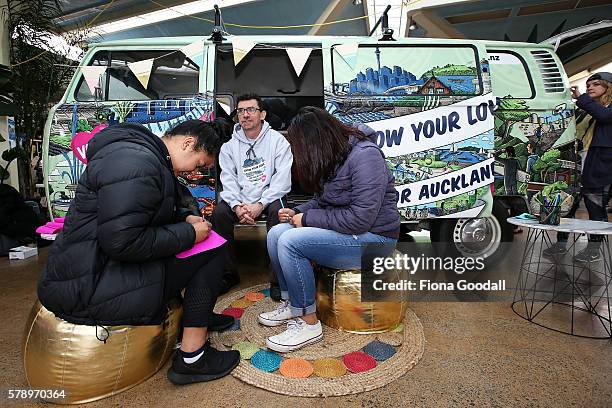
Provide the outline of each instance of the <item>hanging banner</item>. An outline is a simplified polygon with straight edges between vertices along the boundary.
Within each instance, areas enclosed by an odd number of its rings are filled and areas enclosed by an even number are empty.
[[[233,55],[234,63],[236,67],[242,59],[258,44],[247,39],[236,36],[232,37]]]
[[[313,49],[311,48],[286,48],[286,51],[289,57],[293,67],[298,77],[300,76],[303,69]]]
[[[127,64],[130,69],[134,74],[145,89],[147,88],[154,60],[153,58],[145,60]]]
[[[197,41],[190,44],[179,49],[182,53],[192,61],[199,67],[202,68],[204,59],[204,41]]]
[[[483,161],[450,173],[404,185],[395,186],[398,193],[398,208],[428,204],[472,191],[478,188],[487,186],[494,182],[494,158]]]
[[[230,106],[224,103],[217,100],[217,102],[228,115],[232,114],[231,113],[231,111]]]
[[[489,93],[452,104],[409,115],[376,121],[368,122],[367,125],[376,131],[376,143],[382,150],[386,157],[390,158],[425,151],[460,142],[481,135],[481,145],[486,151],[493,148],[494,111],[496,107],[496,98]]]
[[[106,66],[82,66],[81,70],[85,80],[92,95],[95,95],[95,89],[100,86],[100,77],[104,74],[106,70]]]
[[[199,40],[201,41],[196,41],[186,46],[180,48],[179,51],[180,51],[186,56],[190,58],[192,58],[197,55],[202,54],[204,49],[203,45],[203,41]]]
[[[353,71],[356,67],[358,47],[359,47],[358,43],[348,43],[344,44],[333,47],[336,51]]]

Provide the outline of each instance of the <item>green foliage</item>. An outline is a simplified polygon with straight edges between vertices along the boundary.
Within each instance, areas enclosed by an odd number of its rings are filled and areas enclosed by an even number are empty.
[[[529,108],[524,100],[514,99],[509,99],[512,97],[509,95],[505,97],[500,99],[499,107],[495,112],[495,116],[504,122],[515,122],[520,121],[525,119],[530,116]]]
[[[77,122],[76,132],[87,131],[91,131],[93,128],[89,123],[87,119],[79,119]]]
[[[27,196],[32,196],[34,191],[30,174],[30,151],[32,139],[42,139],[45,124],[50,106],[59,100],[78,63],[56,53],[43,51],[51,48],[52,38],[49,33],[61,35],[68,44],[74,46],[82,43],[86,35],[86,30],[75,30],[69,33],[63,33],[55,20],[61,13],[60,0],[7,0],[5,13],[10,42],[10,55],[14,101],[17,112],[15,116],[15,131],[18,145],[23,147],[28,154],[18,160],[20,179],[20,191]]]
[[[443,67],[435,67],[423,74],[422,77],[430,77],[434,75],[438,76],[459,75],[477,75],[477,71],[475,67],[471,67],[464,65],[458,65],[448,64]]]
[[[550,149],[543,154],[539,160],[540,160],[548,164],[550,164],[555,161],[560,157],[560,150],[556,149]]]
[[[22,160],[28,158],[28,152],[23,149],[19,147],[13,147],[2,152],[1,157],[6,163],[5,167],[0,169],[0,184],[2,184],[5,180],[9,178],[10,174],[8,171],[8,169],[13,160],[21,159]]]
[[[50,136],[49,140],[53,143],[64,147],[68,149],[72,148],[71,147],[71,136],[65,135],[67,136],[62,136],[55,134],[54,134]]]

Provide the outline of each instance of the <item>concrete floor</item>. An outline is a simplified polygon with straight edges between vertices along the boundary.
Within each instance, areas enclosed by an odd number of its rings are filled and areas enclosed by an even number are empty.
[[[178,387],[167,382],[165,368],[143,384],[114,397],[88,404],[89,407],[129,406],[200,407],[311,407],[314,403],[321,407],[466,407],[612,407],[612,342],[605,340],[592,340],[560,334],[531,324],[515,315],[507,302],[470,303],[450,302],[415,302],[411,306],[423,324],[426,342],[424,357],[417,366],[400,379],[380,389],[356,395],[323,399],[296,398],[275,394],[246,384],[230,376],[214,382]],[[0,258],[0,383],[0,406],[5,406],[6,388],[27,388],[22,366],[20,346],[23,328],[30,309],[36,297],[36,281],[49,249],[43,248],[38,257],[23,261],[9,262],[7,258]],[[240,259],[250,263],[240,265],[241,288],[267,281],[263,229],[242,228],[238,233],[241,238],[239,246]],[[20,406],[37,406],[36,402],[20,402]],[[519,234],[518,239],[524,239],[525,234]]]

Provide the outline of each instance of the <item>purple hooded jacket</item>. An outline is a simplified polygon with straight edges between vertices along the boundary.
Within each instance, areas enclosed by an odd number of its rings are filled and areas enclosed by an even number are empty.
[[[333,230],[344,234],[359,235],[368,232],[392,238],[399,238],[400,218],[396,205],[397,201],[394,185],[394,178],[388,169],[382,152],[377,145],[368,140],[360,140],[351,136],[349,141],[352,147],[346,160],[337,169],[335,176],[324,184],[322,191],[309,201],[295,208],[296,212],[304,213],[302,220],[303,226],[323,228]],[[361,125],[357,127],[371,138],[373,130],[365,125]]]

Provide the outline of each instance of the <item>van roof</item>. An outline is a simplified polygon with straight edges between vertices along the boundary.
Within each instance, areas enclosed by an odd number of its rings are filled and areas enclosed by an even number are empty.
[[[273,35],[258,35],[256,36],[239,36],[242,38],[247,38],[253,41],[261,43],[302,43],[341,43],[343,40],[351,42],[356,41],[370,43],[378,43],[376,37],[358,36],[335,36]],[[90,48],[125,46],[181,46],[189,44],[199,40],[208,40],[210,35],[202,36],[160,37],[117,40],[105,42],[94,42],[90,43]],[[490,40],[419,38],[401,38],[394,42],[390,42],[395,44],[410,43],[414,44],[423,43],[430,43],[433,41],[445,44],[464,43],[467,41],[472,44],[479,44],[491,47],[534,48],[539,49],[544,48],[553,49],[554,47],[549,44],[540,44],[521,42],[498,41]],[[231,43],[231,36],[226,36],[224,43]]]

